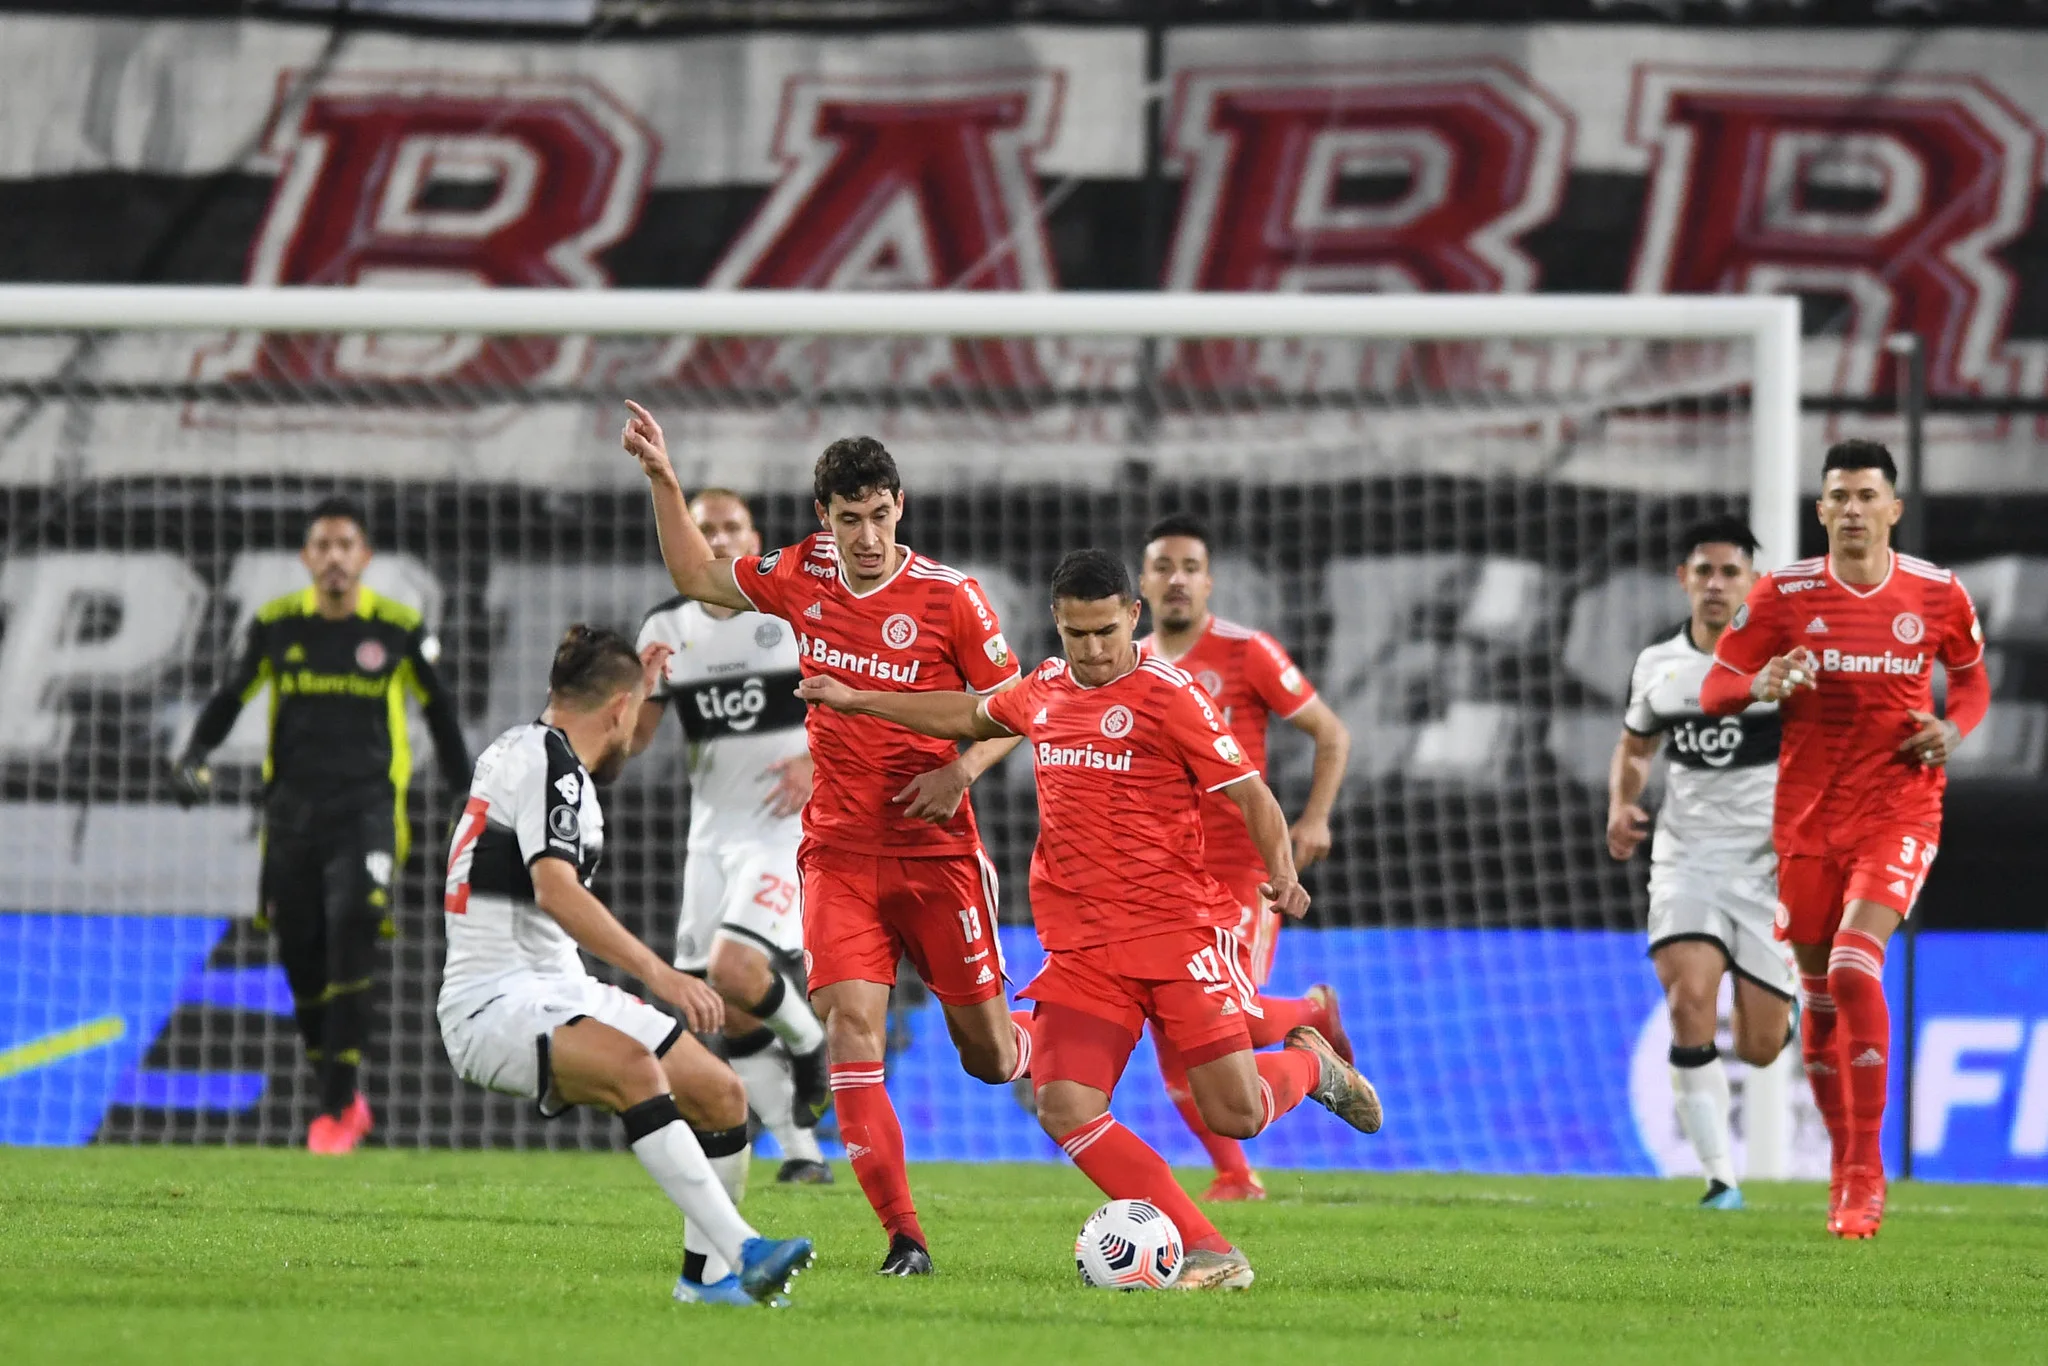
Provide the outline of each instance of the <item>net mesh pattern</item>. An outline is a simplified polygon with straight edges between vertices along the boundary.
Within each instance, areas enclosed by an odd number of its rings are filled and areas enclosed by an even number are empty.
[[[293,1142],[315,1105],[268,936],[252,929],[265,706],[253,701],[215,760],[216,798],[192,813],[173,805],[165,770],[256,605],[306,582],[296,556],[306,508],[329,491],[362,501],[378,551],[367,582],[420,608],[437,634],[473,751],[540,708],[551,647],[571,620],[630,628],[668,589],[639,472],[616,441],[629,395],[662,418],[686,488],[720,485],[744,492],[770,547],[813,531],[809,467],[829,439],[865,431],[895,452],[910,495],[902,540],[980,578],[1025,662],[1056,650],[1042,586],[1062,551],[1101,544],[1136,562],[1145,526],[1168,511],[1196,513],[1212,527],[1216,614],[1272,632],[1351,727],[1355,741],[1331,860],[1310,875],[1314,926],[1358,929],[1639,928],[1641,882],[1604,855],[1604,779],[1633,654],[1684,611],[1670,572],[1684,524],[1711,511],[1742,511],[1749,478],[1751,352],[1739,342],[1290,340],[548,338],[132,333],[0,335],[0,596],[8,616],[0,647],[0,790],[12,846],[6,910],[50,919],[17,973],[99,976],[114,984],[106,1004],[7,1022],[11,1038],[57,1038],[98,1018],[127,1020],[114,1088],[84,1137]],[[416,717],[412,833],[367,1076],[385,1140],[396,1144],[603,1146],[616,1136],[591,1115],[543,1124],[524,1103],[462,1086],[447,1065],[432,1012],[441,956],[440,877],[456,795],[440,783]],[[608,848],[597,891],[659,951],[672,943],[687,808],[678,732],[671,727],[605,796]],[[974,796],[1013,925],[1029,919],[1026,869],[1035,829],[1031,768],[1021,754],[980,782]],[[62,1087],[106,1087],[89,1049],[0,1094],[14,1131],[61,1111]],[[1006,1091],[943,1085],[944,1124],[1012,1126]],[[1306,794],[1312,752],[1285,726],[1276,728],[1272,783],[1291,813]],[[1548,1001],[1561,1020],[1639,1008],[1641,974],[1615,981],[1611,999]],[[1316,934],[1293,929],[1282,969],[1314,970]],[[1542,973],[1483,984],[1504,998],[1546,990]],[[904,1014],[906,1035],[940,1028],[929,1015]]]

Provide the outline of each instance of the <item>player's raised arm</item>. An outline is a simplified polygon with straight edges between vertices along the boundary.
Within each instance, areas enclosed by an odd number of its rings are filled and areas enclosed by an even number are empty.
[[[982,698],[970,693],[924,693],[857,691],[830,677],[814,676],[802,680],[795,694],[806,703],[823,706],[846,714],[872,716],[936,738],[972,741],[1011,737],[1014,733],[989,717]]]
[[[658,423],[645,408],[629,400],[625,403],[632,414],[622,434],[622,447],[638,461],[649,482],[663,561],[678,592],[695,600],[735,610],[754,610],[755,606],[735,585],[732,561],[717,558],[692,516],[666,450],[665,438]]]

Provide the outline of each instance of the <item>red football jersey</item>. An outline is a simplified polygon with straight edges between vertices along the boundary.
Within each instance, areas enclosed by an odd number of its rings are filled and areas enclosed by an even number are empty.
[[[734,561],[734,578],[741,592],[758,610],[787,620],[796,632],[803,676],[831,676],[855,688],[882,691],[991,691],[1019,676],[995,613],[974,579],[906,548],[902,565],[888,581],[862,595],[845,582],[832,536],[820,532],[797,545]],[[805,836],[831,848],[896,857],[955,856],[979,846],[970,800],[942,827],[910,819],[893,799],[916,776],[953,761],[959,750],[953,742],[926,737],[877,718],[849,716],[814,706],[806,722],[817,779],[803,817]]]
[[[1716,647],[1716,665],[1752,675],[1776,657],[1803,646],[1819,660],[1817,688],[1797,692],[1781,703],[1782,733],[1773,840],[1780,855],[1818,855],[1853,843],[1875,825],[1939,827],[1946,769],[1913,764],[1897,747],[1918,729],[1906,711],[1933,712],[1931,668],[1936,659],[1952,672],[1978,666],[1984,651],[1974,604],[1952,572],[1919,558],[1896,554],[1882,583],[1866,587],[1845,585],[1835,576],[1828,556],[1804,560],[1761,576]]]
[[[1261,776],[1267,777],[1267,744],[1270,718],[1291,719],[1316,698],[1315,690],[1281,645],[1268,634],[1212,616],[1201,635],[1183,657],[1166,661],[1190,674],[1222,709],[1224,720]],[[1249,837],[1239,809],[1225,795],[1207,794],[1202,805],[1210,868],[1238,874],[1247,868],[1264,871],[1263,861]],[[1156,635],[1139,642],[1143,653],[1158,654]]]
[[[1142,658],[1137,668],[1113,682],[1092,689],[1076,683],[1063,660],[1048,661],[1016,687],[991,697],[983,704],[992,720],[1027,739],[1035,762],[1040,825],[1030,876],[1033,918],[1047,950],[1075,949],[1192,927],[1236,924],[1240,912],[1235,898],[1205,869],[1200,798],[1257,774],[1214,706],[1186,673],[1157,659]]]

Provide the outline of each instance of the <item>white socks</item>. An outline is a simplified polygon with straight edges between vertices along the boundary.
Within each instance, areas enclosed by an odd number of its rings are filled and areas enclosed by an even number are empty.
[[[751,1154],[746,1125],[728,1130],[693,1133],[699,1149],[706,1154],[709,1166],[735,1207],[744,1197]],[[734,1264],[718,1250],[705,1230],[686,1214],[684,1222],[684,1252],[704,1255],[705,1260],[700,1279],[707,1284],[720,1280],[734,1269]]]
[[[1730,1131],[1731,1097],[1726,1069],[1712,1044],[1691,1050],[1674,1045],[1671,1051],[1671,1077],[1676,1111],[1681,1126],[1699,1158],[1705,1178],[1732,1187],[1739,1185],[1732,1158]]]
[[[727,1263],[737,1266],[743,1242],[759,1235],[738,1213],[732,1198],[695,1135],[682,1120],[671,1096],[661,1095],[632,1107],[620,1115],[634,1155],[685,1217],[685,1250],[715,1253]],[[745,1129],[739,1129],[743,1150]]]
[[[793,1054],[811,1053],[825,1042],[823,1027],[802,993],[789,990],[787,981],[780,972],[772,971],[773,983],[769,991],[750,1013],[756,1015]]]
[[[782,1148],[785,1159],[823,1161],[823,1154],[813,1130],[796,1125],[793,1120],[795,1091],[788,1058],[779,1047],[770,1047],[731,1057],[728,1061],[745,1085],[750,1105]]]

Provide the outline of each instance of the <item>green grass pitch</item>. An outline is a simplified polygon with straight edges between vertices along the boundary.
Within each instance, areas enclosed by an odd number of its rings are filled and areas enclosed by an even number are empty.
[[[0,1354],[8,1363],[525,1363],[944,1363],[949,1366],[1096,1361],[1188,1363],[1333,1362],[1821,1362],[2048,1361],[2048,1190],[1905,1184],[1877,1243],[1846,1246],[1824,1236],[1817,1185],[1755,1186],[1743,1214],[1698,1213],[1693,1182],[1271,1173],[1268,1203],[1221,1208],[1219,1222],[1251,1255],[1260,1280],[1249,1293],[1115,1295],[1079,1288],[1068,1255],[1074,1231],[1099,1198],[1077,1173],[1062,1167],[921,1166],[912,1170],[941,1275],[912,1283],[873,1276],[884,1243],[846,1171],[832,1190],[776,1188],[762,1163],[744,1208],[767,1231],[811,1233],[821,1253],[786,1312],[674,1306],[667,1300],[680,1245],[678,1219],[628,1156],[368,1151],[344,1161],[262,1149],[0,1150]]]

